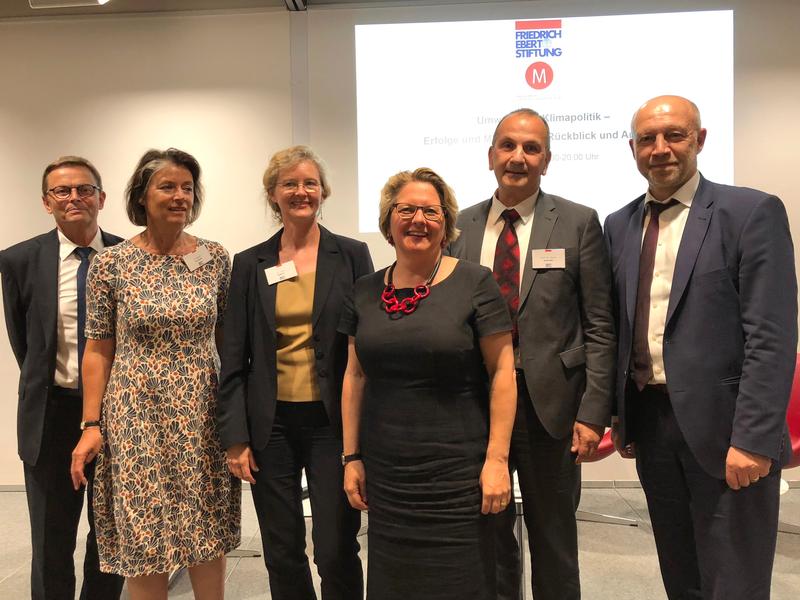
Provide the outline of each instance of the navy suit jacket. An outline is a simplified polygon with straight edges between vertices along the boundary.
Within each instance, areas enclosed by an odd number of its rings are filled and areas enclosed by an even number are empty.
[[[268,240],[238,254],[234,258],[225,319],[218,405],[218,421],[221,441],[224,449],[239,443],[247,443],[256,450],[262,450],[269,440],[274,420],[277,397],[277,350],[275,311],[276,285],[267,284],[265,269],[277,265],[281,230]],[[337,331],[344,300],[356,279],[374,271],[367,244],[334,234],[321,226],[312,314],[312,341],[315,351],[317,383],[332,428],[341,437],[341,387],[347,360],[347,337]]]
[[[697,461],[712,476],[724,479],[726,454],[731,445],[770,458],[780,466],[790,458],[785,418],[795,364],[797,347],[797,292],[793,248],[785,207],[777,197],[752,189],[715,184],[701,177],[678,249],[663,339],[663,353],[668,391],[678,425]],[[615,414],[619,416],[624,444],[633,441],[627,426],[630,360],[644,214],[644,195],[606,218],[605,232],[613,267],[619,347]]]
[[[610,267],[596,210],[541,191],[535,206],[533,227],[526,257],[521,257],[525,265],[521,283],[518,322],[520,359],[530,397],[538,417],[550,435],[558,439],[571,435],[575,420],[603,426],[609,424],[615,368],[616,340],[613,328]],[[463,233],[449,246],[451,256],[479,263],[486,223],[492,199],[460,211],[457,225]],[[536,269],[532,268],[531,249],[565,248],[565,269]]]
[[[54,377],[57,349],[59,242],[56,228],[49,232],[14,245],[0,253],[0,270],[2,281],[4,312],[10,344],[20,368],[18,413],[17,417],[18,451],[21,460],[34,466],[40,454],[48,394]],[[101,231],[104,246],[111,246],[121,242],[122,238]]]

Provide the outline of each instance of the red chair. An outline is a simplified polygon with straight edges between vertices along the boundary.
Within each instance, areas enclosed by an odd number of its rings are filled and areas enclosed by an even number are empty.
[[[624,525],[638,527],[640,523],[635,519],[625,518],[617,516],[598,513],[588,511],[578,510],[576,513],[576,519],[582,521],[598,523]],[[614,453],[615,451],[611,437],[611,429],[606,431],[599,444],[596,452],[591,459],[585,462],[595,462],[603,459]]]
[[[800,466],[800,355],[798,355],[787,414],[787,422],[790,438],[790,442],[793,453],[793,457],[783,469],[788,469]],[[800,528],[796,525],[783,522],[779,522],[779,531],[785,533],[800,534]],[[783,486],[782,493],[788,490],[788,486]]]

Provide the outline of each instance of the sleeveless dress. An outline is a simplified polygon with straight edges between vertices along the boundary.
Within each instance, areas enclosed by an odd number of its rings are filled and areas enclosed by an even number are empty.
[[[488,441],[488,378],[479,345],[479,337],[512,330],[508,310],[489,269],[461,260],[449,276],[434,286],[411,315],[388,316],[380,299],[385,269],[356,281],[353,297],[346,305],[339,329],[355,337],[357,356],[366,375],[359,439],[366,472],[367,498],[369,508],[367,597],[376,600],[428,600],[447,599],[494,600],[494,560],[488,518],[480,514],[481,496],[479,480]]]
[[[105,250],[93,260],[87,280],[87,339],[115,338],[117,348],[102,403],[104,444],[98,456],[94,484],[94,510],[101,569],[128,577],[166,572],[212,560],[238,546],[240,539],[240,482],[229,475],[216,428],[216,397],[219,363],[214,334],[223,314],[230,274],[229,257],[220,244],[198,239],[198,247],[206,246],[212,259],[191,272],[180,256],[152,254],[126,241]]]

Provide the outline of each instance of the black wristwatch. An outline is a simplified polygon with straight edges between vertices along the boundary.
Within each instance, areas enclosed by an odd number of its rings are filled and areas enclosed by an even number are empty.
[[[347,455],[343,452],[341,456],[341,461],[343,466],[349,463],[354,461],[361,460],[363,456],[359,452]]]
[[[91,427],[96,427],[100,428],[102,423],[98,420],[91,420],[89,421],[81,421],[80,426],[80,430],[83,431],[88,428]]]

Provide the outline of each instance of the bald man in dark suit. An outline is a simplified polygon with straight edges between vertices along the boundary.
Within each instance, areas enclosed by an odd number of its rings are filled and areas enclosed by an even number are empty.
[[[768,600],[778,524],[780,470],[792,453],[787,439],[786,414],[797,352],[797,292],[792,241],[786,211],[777,196],[752,189],[715,184],[702,176],[697,169],[697,156],[702,150],[707,136],[695,103],[678,96],[661,96],[644,103],[633,116],[630,146],[639,170],[649,183],[647,192],[607,218],[605,231],[613,266],[619,345],[614,440],[623,457],[636,458],[637,469],[648,503],[665,589],[670,600]]]

